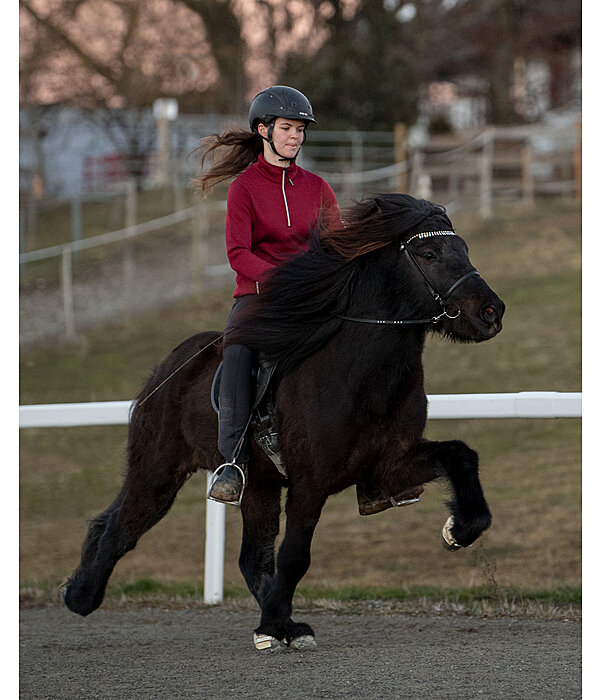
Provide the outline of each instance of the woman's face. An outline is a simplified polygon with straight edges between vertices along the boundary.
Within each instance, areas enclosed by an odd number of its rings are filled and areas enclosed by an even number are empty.
[[[298,120],[283,118],[276,118],[272,134],[273,145],[282,158],[293,159],[297,154],[303,142],[304,136],[305,124],[302,120]],[[266,159],[270,162],[270,156],[275,156],[269,144],[265,142],[264,154]],[[258,130],[261,136],[267,138],[269,127],[263,124],[258,124]],[[278,160],[275,164],[281,164]]]

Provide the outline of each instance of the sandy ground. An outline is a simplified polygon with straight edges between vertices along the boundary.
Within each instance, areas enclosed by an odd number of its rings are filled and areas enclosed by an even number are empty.
[[[100,610],[85,619],[59,608],[23,609],[20,614],[20,697],[27,700],[116,699],[200,698],[204,699],[285,697],[293,699],[382,698],[441,699],[573,699],[581,697],[581,626],[580,622],[501,618],[487,619],[438,615],[310,613],[296,616],[314,626],[318,643],[317,651],[256,652],[252,644],[252,630],[258,623],[257,613],[216,607],[178,610],[152,608],[120,611]]]

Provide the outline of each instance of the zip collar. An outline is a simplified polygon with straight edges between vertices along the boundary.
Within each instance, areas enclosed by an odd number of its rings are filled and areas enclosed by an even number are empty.
[[[260,174],[270,180],[279,184],[282,180],[282,173],[285,173],[285,177],[292,181],[298,173],[299,167],[295,162],[291,163],[287,168],[273,165],[267,162],[264,158],[263,154],[259,154],[256,165]]]

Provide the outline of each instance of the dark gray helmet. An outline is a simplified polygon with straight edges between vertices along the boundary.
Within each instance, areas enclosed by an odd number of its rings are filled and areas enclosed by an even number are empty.
[[[316,122],[311,104],[304,94],[291,87],[278,85],[269,87],[257,94],[250,105],[249,114],[249,122],[251,130],[255,131],[259,123],[268,124],[278,117],[301,120],[308,124]]]

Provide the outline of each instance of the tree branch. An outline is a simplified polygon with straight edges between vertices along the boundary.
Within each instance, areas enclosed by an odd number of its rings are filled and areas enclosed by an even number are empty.
[[[43,27],[49,31],[67,48],[77,55],[84,65],[112,82],[118,81],[119,77],[107,66],[99,62],[86,52],[74,41],[55,23],[48,17],[44,18],[25,0],[19,0],[19,5],[25,10]]]

